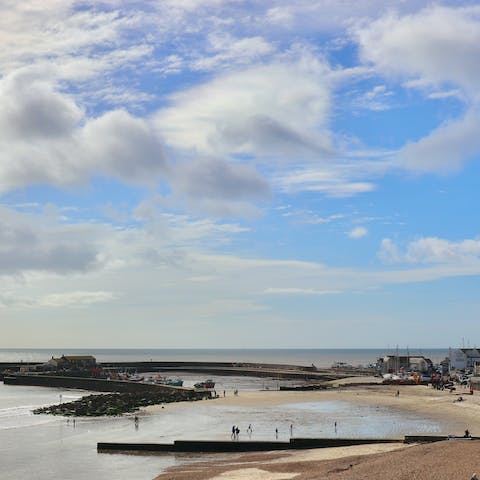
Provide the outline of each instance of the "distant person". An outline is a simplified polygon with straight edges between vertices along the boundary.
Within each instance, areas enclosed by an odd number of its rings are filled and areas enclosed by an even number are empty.
[[[290,435],[292,438],[293,434],[293,424],[290,424]]]
[[[251,424],[250,423],[247,429],[247,433],[249,434],[250,437],[253,431]]]
[[[226,395],[226,391],[224,389],[223,393],[223,397],[227,396]]]
[[[275,431],[276,439],[278,439],[278,428],[276,428]]]
[[[469,438],[471,437],[470,433],[468,429],[466,429],[464,433],[464,438]]]
[[[336,434],[337,432],[337,421],[335,421],[334,424],[334,430]]]
[[[238,426],[236,428],[235,434],[236,432],[236,437],[238,440],[239,436],[240,430]]]
[[[231,438],[234,439],[235,439],[236,433],[236,429],[235,424],[233,427],[232,425],[232,429]]]

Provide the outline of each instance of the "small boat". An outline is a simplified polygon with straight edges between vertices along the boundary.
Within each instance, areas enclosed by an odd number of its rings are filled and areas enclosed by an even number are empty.
[[[210,389],[215,387],[215,383],[213,380],[209,379],[208,380],[201,382],[196,383],[194,386],[195,388],[200,389]]]
[[[183,386],[183,380],[179,378],[166,378],[164,382],[163,383],[164,385],[173,386]]]
[[[139,375],[130,375],[132,376],[128,376],[127,380],[133,382],[142,382],[144,379],[144,377]]]
[[[159,375],[154,379],[154,383],[161,385],[174,386],[183,386],[183,380],[177,377],[173,378],[168,377],[164,377]]]

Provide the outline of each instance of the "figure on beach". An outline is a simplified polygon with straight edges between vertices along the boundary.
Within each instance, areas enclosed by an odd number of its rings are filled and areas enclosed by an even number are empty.
[[[290,437],[294,436],[293,435],[293,424],[290,424]]]
[[[276,427],[275,432],[276,439],[278,439],[278,427],[277,429]]]
[[[135,429],[138,429],[139,425],[139,419],[137,415],[135,415],[134,419]]]
[[[232,431],[231,436],[232,440],[234,440],[236,436],[236,426],[234,426],[236,425],[232,426]]]
[[[250,423],[247,429],[247,433],[249,436],[250,438],[253,432],[253,430],[251,425]]]
[[[335,421],[334,424],[334,430],[336,434],[337,432],[337,421]]]
[[[469,438],[471,437],[470,433],[468,429],[466,429],[464,433],[464,438]]]

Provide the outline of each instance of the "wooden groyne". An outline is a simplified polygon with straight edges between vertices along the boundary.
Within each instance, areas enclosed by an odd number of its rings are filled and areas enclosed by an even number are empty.
[[[293,438],[288,441],[224,441],[202,440],[177,440],[170,444],[154,443],[115,443],[99,442],[96,449],[100,452],[166,452],[189,453],[218,453],[241,452],[254,452],[280,450],[292,450],[320,448],[327,448],[343,446],[348,446],[368,444],[393,443],[403,443],[404,439],[376,439],[366,438],[362,439],[342,438]]]
[[[122,443],[100,442],[96,444],[98,453],[121,452],[127,453],[136,452],[147,452],[156,453],[160,452],[181,453],[221,453],[254,452],[281,450],[294,450],[354,446],[372,444],[399,443],[411,444],[416,443],[431,443],[450,440],[468,441],[473,440],[480,440],[480,437],[472,437],[466,438],[462,437],[440,436],[410,435],[403,438],[388,439],[382,438],[293,438],[288,441],[222,441],[200,440],[177,440],[170,444],[160,443]]]

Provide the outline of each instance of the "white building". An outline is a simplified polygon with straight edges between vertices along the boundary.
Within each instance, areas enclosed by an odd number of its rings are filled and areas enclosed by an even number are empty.
[[[462,348],[460,349],[449,349],[450,369],[455,370],[459,370],[474,369],[477,362],[480,364],[480,349],[474,348]]]

